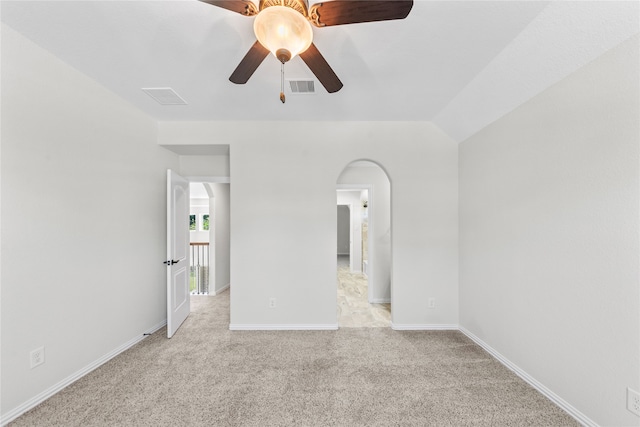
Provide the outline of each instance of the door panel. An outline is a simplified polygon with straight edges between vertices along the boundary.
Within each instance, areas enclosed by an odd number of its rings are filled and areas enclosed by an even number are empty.
[[[174,286],[173,288],[172,309],[174,313],[180,310],[185,305],[190,303],[190,293],[186,286]],[[188,283],[188,273],[186,268],[182,268],[174,274],[174,283],[179,284]]]
[[[171,338],[190,313],[189,271],[188,273],[189,261],[189,182],[172,171],[168,169],[167,178],[167,251],[167,307],[167,336]]]

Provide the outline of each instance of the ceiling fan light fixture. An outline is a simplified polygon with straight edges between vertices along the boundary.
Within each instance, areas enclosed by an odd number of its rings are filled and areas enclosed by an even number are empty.
[[[261,11],[256,17],[254,23],[254,32],[259,42],[283,63],[288,61],[292,58],[308,49],[312,42],[313,38],[313,33],[311,25],[307,19],[299,12],[291,8],[284,6],[270,6]]]

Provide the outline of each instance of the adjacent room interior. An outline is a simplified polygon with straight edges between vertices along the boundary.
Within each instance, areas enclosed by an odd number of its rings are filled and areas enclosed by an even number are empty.
[[[260,3],[242,0],[227,2],[187,0],[131,2],[1,1],[1,155],[0,160],[1,424],[8,424],[53,396],[62,399],[88,377],[114,382],[107,372],[146,374],[147,393],[131,393],[113,402],[98,393],[81,395],[80,417],[92,417],[92,404],[112,404],[103,413],[124,417],[133,401],[150,410],[164,392],[158,373],[173,367],[171,381],[188,377],[210,401],[185,401],[186,412],[197,425],[201,409],[225,404],[220,423],[241,419],[249,425],[316,419],[340,425],[323,404],[348,417],[360,414],[373,425],[375,409],[386,417],[426,410],[410,420],[418,426],[430,409],[461,423],[489,423],[494,412],[505,408],[504,424],[535,424],[541,420],[520,403],[496,398],[511,386],[533,406],[549,404],[570,421],[591,426],[640,426],[634,399],[640,389],[640,86],[640,4],[636,2],[415,1],[405,16],[378,22],[324,26],[310,15],[315,1],[302,11],[312,27],[311,49],[287,59],[261,47],[252,28]],[[187,318],[184,327],[220,325],[207,336],[212,351],[195,361],[180,344],[180,331],[166,339],[167,309],[167,169],[203,186],[207,195],[194,204],[193,234],[215,232],[207,254],[190,270],[195,292],[219,311]],[[339,318],[338,269],[367,278],[366,305],[390,306],[386,323],[364,329]],[[456,390],[455,379],[478,381],[457,394],[475,398],[427,400],[437,392]],[[349,209],[349,245],[338,239],[338,205]],[[181,360],[211,365],[209,376],[182,375]],[[399,378],[416,385],[382,397],[374,392]],[[66,412],[48,406],[41,418],[64,417]],[[465,376],[475,361],[487,369]],[[364,244],[354,245],[353,232],[358,227]],[[429,358],[441,350],[437,371]],[[517,419],[509,419],[509,408],[521,409]],[[485,377],[504,368],[504,377]]]

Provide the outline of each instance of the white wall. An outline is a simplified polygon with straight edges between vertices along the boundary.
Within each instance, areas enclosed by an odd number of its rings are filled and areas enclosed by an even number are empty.
[[[349,206],[341,205],[337,205],[337,246],[336,250],[338,255],[350,255],[351,229],[351,215]]]
[[[185,177],[229,177],[230,173],[229,168],[229,155],[180,155],[179,158],[180,165],[179,174]]]
[[[640,391],[639,196],[639,40],[636,36],[547,90],[460,145],[460,299],[461,325],[597,424],[605,426],[639,425],[639,419],[626,409],[626,386]]]
[[[213,290],[216,294],[227,288],[230,284],[230,184],[214,183],[205,183],[205,185],[212,196],[213,205],[212,209],[214,242],[211,255],[213,256],[211,264],[214,269],[214,283]]]
[[[336,327],[336,186],[338,176],[351,161],[366,159],[375,161],[386,169],[393,189],[392,209],[393,249],[392,270],[394,327],[458,324],[457,255],[458,229],[457,208],[457,145],[430,123],[407,122],[228,122],[159,122],[159,140],[161,144],[209,144],[220,140],[230,145],[230,170],[233,174],[233,193],[231,199],[231,282],[231,322],[233,327],[264,327],[278,325],[321,327]],[[433,311],[426,308],[428,297],[435,297],[439,304]],[[268,300],[277,297],[277,309],[269,308]]]
[[[130,341],[142,338],[142,334],[166,321],[166,269],[162,262],[166,256],[166,168],[178,168],[178,156],[157,145],[157,128],[155,122],[116,96],[2,24],[2,63],[1,254],[2,396],[1,411],[4,418],[31,399]],[[29,351],[45,345],[46,363],[32,370],[29,365]]]
[[[381,168],[372,163],[368,166],[349,166],[341,173],[338,179],[338,184],[366,184],[371,185],[371,190],[368,211],[369,216],[368,223],[368,238],[371,243],[370,247],[372,251],[367,259],[372,302],[379,303],[391,302],[391,264],[392,254],[391,243],[392,239],[391,218],[391,185],[388,177]]]

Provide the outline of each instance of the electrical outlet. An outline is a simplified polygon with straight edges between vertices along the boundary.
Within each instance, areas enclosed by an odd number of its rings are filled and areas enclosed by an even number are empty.
[[[276,298],[270,298],[269,301],[269,308],[276,308]]]
[[[640,416],[640,393],[630,388],[627,388],[627,409],[638,416]]]
[[[435,298],[429,298],[427,307],[430,309],[435,309],[436,305]]]
[[[44,363],[45,361],[45,351],[44,347],[40,347],[30,352],[30,365],[31,369],[32,369]]]

